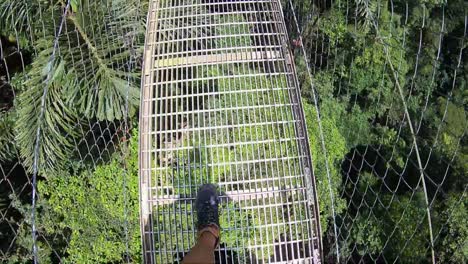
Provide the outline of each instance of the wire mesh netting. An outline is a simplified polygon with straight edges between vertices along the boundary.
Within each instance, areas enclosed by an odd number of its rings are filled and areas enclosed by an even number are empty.
[[[460,0],[244,0],[238,1],[188,0],[0,0],[0,263],[176,263],[187,253],[197,237],[193,204],[197,189],[202,183],[216,183],[221,194],[221,243],[216,252],[216,261],[222,263],[464,263],[468,261],[467,196],[467,71],[466,50],[468,21],[466,1]]]
[[[145,257],[148,262],[169,263],[188,252],[197,237],[196,218],[193,209],[197,190],[203,183],[216,183],[221,195],[220,223],[223,231],[221,244],[216,256],[219,262],[260,262],[311,261],[319,256],[318,226],[314,214],[314,195],[311,178],[311,171],[299,94],[279,1],[239,1],[233,2],[197,1],[176,1],[151,1],[147,32],[140,126],[141,139],[142,227],[145,232]]]
[[[139,102],[139,80],[146,12],[145,4],[138,1],[84,1],[1,0],[0,5],[0,249],[0,263],[83,263],[140,262],[140,238],[138,224],[138,191],[137,168],[138,142],[135,117]]]
[[[466,62],[467,1],[380,1],[358,0],[353,1],[287,1],[285,15],[292,41],[297,44],[294,52],[305,103],[306,116],[312,116],[321,127],[310,122],[309,128],[317,182],[322,224],[325,262],[432,263],[463,263],[467,261],[466,199],[467,175]],[[308,105],[320,107],[320,116],[308,114]],[[323,139],[323,145],[312,140]]]

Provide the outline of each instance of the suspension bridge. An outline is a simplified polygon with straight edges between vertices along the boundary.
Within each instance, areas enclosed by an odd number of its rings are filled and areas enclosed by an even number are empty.
[[[220,243],[215,252],[216,263],[466,263],[468,259],[466,221],[468,214],[467,192],[468,122],[466,105],[468,18],[466,1],[298,0],[99,0],[0,0],[0,263],[180,263],[197,240],[195,200],[199,186],[208,183],[216,184],[220,197]]]
[[[141,221],[145,261],[167,263],[188,252],[196,236],[193,206],[196,191],[201,184],[212,183],[217,185],[221,194],[222,233],[236,234],[228,243],[223,243],[223,234],[217,256],[221,263],[236,262],[302,263],[307,262],[320,263],[321,242],[317,200],[299,88],[280,1],[180,1],[150,1],[143,69],[140,126],[140,165]],[[161,243],[173,239],[178,243]]]

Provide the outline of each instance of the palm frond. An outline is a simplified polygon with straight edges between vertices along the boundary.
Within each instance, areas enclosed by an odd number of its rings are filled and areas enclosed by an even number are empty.
[[[2,196],[0,196],[0,214],[3,214],[7,209],[10,203],[9,202],[8,197]]]
[[[100,120],[109,120],[122,119],[125,115],[125,106],[127,102],[130,108],[135,108],[138,104],[139,93],[138,84],[139,70],[131,67],[129,62],[137,60],[141,53],[141,49],[133,45],[135,39],[144,34],[144,27],[141,21],[134,19],[139,14],[135,1],[113,1],[105,4],[98,2],[81,1],[76,5],[81,9],[68,16],[68,28],[73,28],[63,41],[71,41],[73,46],[62,52],[67,68],[74,72],[79,81],[78,87],[65,87],[67,96],[67,103],[76,105],[80,112],[89,118],[96,118]],[[96,10],[93,17],[85,10]],[[69,45],[62,45],[62,47],[69,47]]]
[[[49,14],[52,9],[57,10],[60,6],[54,1],[28,0],[2,0],[0,3],[0,34],[11,35],[14,37],[21,37],[27,39],[32,43],[36,38],[36,36],[41,37],[52,34],[53,35],[55,29],[52,24],[48,23],[54,17]]]
[[[14,112],[6,112],[4,113],[0,112],[0,162],[4,162],[4,161],[12,159],[15,155],[14,135],[14,131],[13,129],[15,120],[14,119]]]
[[[356,6],[356,14],[359,21],[358,22],[360,25],[366,29],[370,28],[377,18],[378,6],[380,5],[380,1],[360,0],[355,0]]]
[[[25,29],[28,25],[31,17],[37,9],[38,7],[34,1],[3,0],[0,4],[0,29],[7,30],[16,29],[20,30]]]
[[[139,95],[139,69],[132,64],[141,57],[141,47],[136,44],[144,35],[144,23],[138,20],[139,12],[136,0],[104,0],[98,1],[74,0],[72,7],[66,14],[66,23],[61,34],[57,40],[59,45],[55,58],[51,61],[54,40],[50,37],[39,39],[34,45],[37,55],[27,74],[27,80],[21,84],[24,88],[16,103],[18,118],[15,125],[17,142],[25,165],[30,169],[34,160],[37,130],[39,129],[39,167],[46,170],[57,169],[72,155],[73,141],[77,135],[73,128],[84,118],[104,120],[117,120],[125,118],[127,102],[131,113],[137,108]],[[44,11],[53,14],[64,14],[64,1],[54,1],[60,5],[50,5],[48,10]],[[43,24],[50,26],[55,30],[54,25],[59,17],[51,15]],[[44,114],[41,119],[41,110]],[[44,99],[43,109],[41,103]]]
[[[17,143],[20,149],[20,153],[26,166],[31,170],[34,162],[36,140],[40,140],[38,156],[38,166],[46,170],[56,168],[60,168],[61,162],[67,160],[69,153],[73,146],[71,141],[76,134],[73,128],[77,121],[75,113],[64,102],[63,98],[62,87],[68,87],[76,85],[76,77],[65,70],[65,63],[58,55],[55,60],[50,60],[52,53],[52,49],[49,41],[43,40],[39,45],[39,50],[44,46],[49,48],[43,49],[33,63],[24,86],[28,88],[18,96],[16,104],[18,116],[17,121],[15,126]],[[40,129],[39,137],[37,137],[37,130]],[[44,100],[43,109],[42,106],[42,100]],[[43,111],[43,115],[41,119],[41,111]]]

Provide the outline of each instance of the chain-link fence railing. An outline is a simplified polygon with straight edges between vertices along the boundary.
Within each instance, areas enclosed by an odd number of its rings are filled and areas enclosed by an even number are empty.
[[[142,51],[147,3],[143,1],[31,0],[1,0],[0,5],[0,232],[0,263],[102,263],[139,262],[141,256],[138,214],[138,176],[137,172],[138,142],[136,126]]]
[[[309,128],[321,210],[325,262],[432,263],[463,263],[467,261],[467,232],[466,225],[467,151],[466,80],[467,3],[463,1],[408,1],[350,0],[344,1],[284,1],[286,19],[291,37],[305,104],[306,116],[310,117]]]

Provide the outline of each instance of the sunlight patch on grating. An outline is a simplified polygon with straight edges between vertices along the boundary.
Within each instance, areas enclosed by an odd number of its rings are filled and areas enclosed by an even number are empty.
[[[230,2],[174,0],[150,1],[144,64],[140,120],[140,162],[141,218],[145,263],[170,263],[183,257],[193,245],[196,237],[196,219],[193,205],[198,187],[206,183],[216,184],[221,195],[220,218],[222,229],[220,246],[215,255],[220,263],[307,262],[320,263],[320,247],[317,209],[307,139],[298,86],[279,1],[240,1]]]

